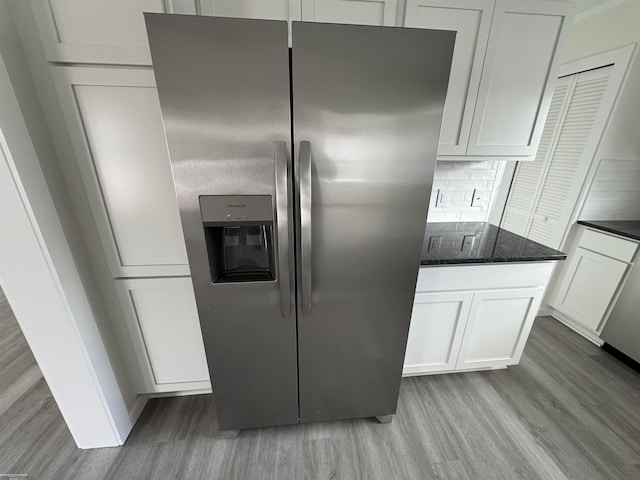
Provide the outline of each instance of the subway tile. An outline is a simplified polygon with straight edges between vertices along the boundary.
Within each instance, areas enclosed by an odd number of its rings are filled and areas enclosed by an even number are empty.
[[[460,221],[476,221],[480,222],[482,221],[486,221],[488,215],[488,211],[474,211],[472,212],[460,212]]]
[[[476,169],[493,169],[493,160],[485,160],[483,161],[456,161],[452,162],[451,169],[465,169],[469,170]]]
[[[470,170],[469,175],[469,180],[495,180],[496,171],[494,170]]]
[[[436,191],[439,189],[443,190],[447,190],[448,188],[448,182],[446,181],[434,180],[432,184],[432,191]]]
[[[438,160],[436,164],[436,170],[443,169],[451,169],[451,166],[452,162],[450,161],[442,161]]]
[[[483,181],[449,181],[449,190],[454,191],[452,190],[461,191],[472,191],[475,189],[487,189],[487,182]]]
[[[466,202],[454,202],[450,201],[448,206],[447,209],[449,211],[457,211],[461,212],[466,211],[476,211],[481,209],[481,207],[479,206],[471,206],[470,203]]]
[[[447,180],[451,181],[452,180],[468,180],[469,176],[469,170],[436,170],[435,172],[434,179],[438,181]]]
[[[459,221],[460,216],[460,212],[454,211],[449,211],[445,212],[435,211],[429,211],[427,222],[455,222]]]
[[[465,200],[465,193],[467,192],[461,191],[449,191],[449,202],[464,202]]]

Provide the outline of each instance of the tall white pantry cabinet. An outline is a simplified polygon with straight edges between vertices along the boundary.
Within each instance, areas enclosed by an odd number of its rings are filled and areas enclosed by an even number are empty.
[[[454,30],[458,31],[438,159],[467,160],[482,158],[529,159],[534,157],[550,103],[559,60],[558,53],[566,34],[571,5],[567,2],[544,0],[256,0],[116,0],[90,3],[84,0],[31,0],[30,4],[73,147],[75,166],[81,177],[81,191],[70,192],[76,199],[87,198],[92,219],[83,228],[96,230],[102,242],[91,253],[106,257],[110,285],[118,293],[114,326],[125,355],[137,363],[132,377],[139,393],[198,391],[210,388],[167,153],[142,12],[156,12],[381,25]]]

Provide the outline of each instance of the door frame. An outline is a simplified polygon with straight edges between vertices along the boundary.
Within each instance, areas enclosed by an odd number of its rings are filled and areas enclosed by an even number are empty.
[[[145,396],[136,397],[132,410],[128,410],[125,395],[112,364],[82,277],[79,271],[43,171],[35,144],[28,127],[2,55],[0,53],[0,100],[3,106],[0,110],[0,189],[3,198],[1,214],[2,223],[12,228],[0,228],[0,276],[4,292],[67,425],[79,449],[118,446],[123,444],[147,401]],[[49,132],[35,132],[46,136]]]

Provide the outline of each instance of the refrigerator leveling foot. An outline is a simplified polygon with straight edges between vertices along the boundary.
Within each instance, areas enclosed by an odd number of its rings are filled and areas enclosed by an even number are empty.
[[[376,420],[380,423],[383,424],[387,424],[392,422],[394,416],[392,413],[391,415],[377,416],[375,416]]]
[[[237,429],[239,430],[225,430],[220,432],[223,439],[235,439],[239,434],[241,430]]]

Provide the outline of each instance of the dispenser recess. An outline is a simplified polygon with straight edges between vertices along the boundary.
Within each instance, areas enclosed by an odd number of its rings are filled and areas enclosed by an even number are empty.
[[[208,257],[210,274],[212,283],[271,281],[276,280],[273,241],[273,214],[272,197],[268,195],[207,196],[199,196],[199,200]]]

